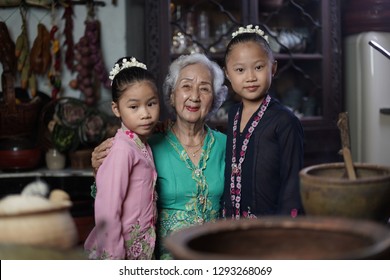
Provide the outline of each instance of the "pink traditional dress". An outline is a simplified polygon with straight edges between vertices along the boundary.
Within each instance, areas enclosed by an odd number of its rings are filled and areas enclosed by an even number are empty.
[[[151,150],[148,144],[144,144],[136,134],[128,130],[118,129],[110,152],[99,169],[96,176],[96,186],[97,190],[95,202],[95,226],[85,242],[84,247],[88,253],[90,259],[152,259],[156,240],[155,226],[157,215],[155,186],[157,175]]]

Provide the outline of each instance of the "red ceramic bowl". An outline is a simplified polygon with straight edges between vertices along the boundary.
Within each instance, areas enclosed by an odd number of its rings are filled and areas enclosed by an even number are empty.
[[[15,171],[33,169],[38,167],[40,163],[42,153],[40,148],[36,144],[36,142],[26,137],[21,137],[16,136],[12,137],[0,138],[0,170],[11,170]]]
[[[40,162],[41,158],[41,150],[38,148],[31,148],[33,149],[13,150],[0,150],[0,170],[25,170],[37,168]]]

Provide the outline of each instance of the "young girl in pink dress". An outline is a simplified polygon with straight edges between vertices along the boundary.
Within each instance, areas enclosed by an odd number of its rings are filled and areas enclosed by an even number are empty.
[[[148,136],[152,133],[159,118],[159,101],[156,83],[152,74],[147,70],[145,65],[130,57],[125,57],[118,60],[110,73],[110,78],[112,82],[112,111],[121,121],[121,127],[115,135],[114,142],[109,154],[100,167],[96,175],[95,226],[85,242],[84,246],[89,255],[89,259],[152,259],[155,245],[155,224],[157,216],[155,186],[157,175],[150,147],[146,141]]]

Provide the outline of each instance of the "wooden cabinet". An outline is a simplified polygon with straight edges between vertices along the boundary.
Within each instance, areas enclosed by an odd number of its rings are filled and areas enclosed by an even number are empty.
[[[257,25],[268,34],[271,46],[278,61],[278,71],[270,90],[271,94],[293,110],[302,121],[305,131],[305,164],[310,165],[325,162],[339,161],[342,159],[338,152],[340,148],[340,136],[337,126],[338,115],[342,110],[342,81],[340,7],[339,0],[242,0],[238,1],[222,0],[168,0],[160,1],[146,0],[145,4],[146,54],[146,62],[158,78],[161,86],[170,62],[182,53],[197,52],[204,52],[222,65],[225,46],[231,37],[231,33],[239,26],[250,24]],[[227,120],[214,120],[211,124],[222,129]],[[231,102],[237,102],[233,92],[225,105],[226,110]]]

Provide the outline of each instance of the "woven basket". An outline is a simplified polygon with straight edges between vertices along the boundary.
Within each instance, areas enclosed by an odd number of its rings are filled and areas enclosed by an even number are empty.
[[[0,100],[0,137],[19,136],[34,136],[37,132],[37,122],[42,105],[42,101],[40,97],[36,97],[31,100],[17,104],[15,95],[14,80],[13,74],[9,72],[2,72],[2,78],[3,100]]]

